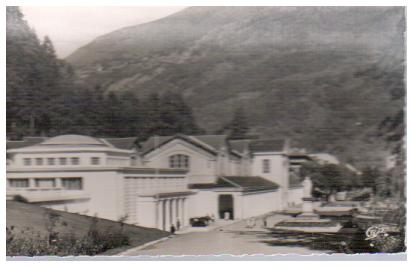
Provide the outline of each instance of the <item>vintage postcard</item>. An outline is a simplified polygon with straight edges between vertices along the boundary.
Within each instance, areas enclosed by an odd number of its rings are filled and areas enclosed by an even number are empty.
[[[403,254],[406,250],[406,139],[405,130],[406,8],[402,6],[81,6],[10,6],[6,7],[6,97],[7,169],[6,251],[9,261],[24,256],[34,260],[46,256],[117,256],[121,257],[203,255],[313,255],[317,254],[364,255]]]

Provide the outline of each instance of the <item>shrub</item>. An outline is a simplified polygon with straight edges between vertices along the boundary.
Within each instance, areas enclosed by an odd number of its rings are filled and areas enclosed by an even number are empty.
[[[49,219],[47,226],[47,234],[42,236],[40,232],[35,233],[31,228],[27,231],[22,231],[21,234],[17,233],[14,227],[6,228],[7,237],[6,238],[7,256],[35,256],[54,255],[58,256],[77,255],[88,255],[92,256],[113,248],[129,245],[129,238],[123,232],[123,227],[119,226],[114,229],[110,227],[105,229],[99,229],[98,220],[94,218],[86,235],[80,238],[76,236],[73,232],[66,234],[62,234],[56,231],[55,227],[59,222],[59,216],[54,216],[58,213],[48,213]]]
[[[27,203],[28,202],[27,199],[20,195],[17,195],[13,196],[13,201],[24,203]]]

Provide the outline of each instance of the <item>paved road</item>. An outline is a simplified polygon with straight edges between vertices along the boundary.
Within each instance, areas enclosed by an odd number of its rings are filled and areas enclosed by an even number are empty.
[[[126,256],[143,255],[207,255],[232,254],[230,255],[261,254],[269,255],[276,254],[290,254],[288,253],[304,254],[323,253],[329,251],[311,250],[307,247],[291,246],[276,246],[266,243],[274,239],[267,230],[262,227],[259,222],[254,228],[247,228],[247,221],[242,221],[207,232],[195,232],[176,235],[166,240],[142,249],[133,249],[121,254]],[[275,215],[268,220],[269,225],[273,225],[274,221],[282,219],[282,215]]]

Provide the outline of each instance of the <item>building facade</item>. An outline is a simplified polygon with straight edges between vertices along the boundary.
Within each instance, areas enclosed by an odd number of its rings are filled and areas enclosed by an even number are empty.
[[[191,136],[185,135],[163,136],[155,136],[140,144],[135,143],[135,138],[98,138],[76,135],[63,135],[51,138],[29,138],[25,140],[8,142],[7,159],[7,194],[10,199],[17,195],[29,202],[56,209],[114,220],[125,218],[128,223],[168,230],[173,226],[187,226],[191,217],[210,216],[219,219],[241,219],[261,215],[269,212],[282,210],[293,204],[299,206],[302,196],[302,189],[299,179],[291,175],[292,161],[288,144],[285,140],[257,139],[229,140],[226,135],[205,135]]]
[[[7,194],[10,199],[17,194],[30,203],[35,203],[49,208],[114,220],[125,218],[130,223],[167,230],[179,221],[182,226],[188,222],[188,197],[193,193],[188,189],[186,171],[181,169],[144,168],[136,165],[136,151],[133,145],[124,147],[128,140],[100,139],[86,136],[70,135],[64,135],[48,139],[38,144],[8,149],[7,184]]]
[[[240,219],[259,215],[273,211],[279,211],[287,206],[287,201],[282,200],[288,198],[289,179],[288,166],[288,144],[283,140],[229,140],[226,135],[200,135],[196,136],[176,135],[168,136],[153,137],[141,144],[140,153],[142,166],[166,168],[182,168],[187,170],[189,187],[195,194],[190,197],[190,214],[194,216],[211,216],[218,218]]]

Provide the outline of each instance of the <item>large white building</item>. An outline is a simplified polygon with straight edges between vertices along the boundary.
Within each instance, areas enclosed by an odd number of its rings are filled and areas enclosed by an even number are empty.
[[[292,203],[296,204],[301,201],[301,187],[296,183],[291,185],[289,150],[287,143],[282,140],[230,140],[224,135],[187,136],[183,135],[153,137],[139,145],[135,145],[135,138],[97,138],[75,135],[64,135],[51,138],[29,138],[23,141],[8,142],[7,191],[9,198],[19,194],[29,202],[52,208],[114,220],[127,216],[128,223],[168,230],[173,225],[188,225],[189,218],[208,215],[216,218],[241,219],[283,209]]]
[[[136,164],[136,151],[130,139],[99,139],[86,136],[70,135],[64,135],[48,139],[38,144],[8,149],[7,183],[7,195],[11,197],[18,194],[31,203],[37,203],[50,208],[62,210],[114,220],[127,216],[128,221],[144,226],[168,230],[170,225],[178,220],[184,225],[188,222],[187,206],[188,202],[188,196],[192,193],[187,186],[186,171],[181,169],[144,168]],[[12,143],[8,146],[22,146],[19,142]]]

